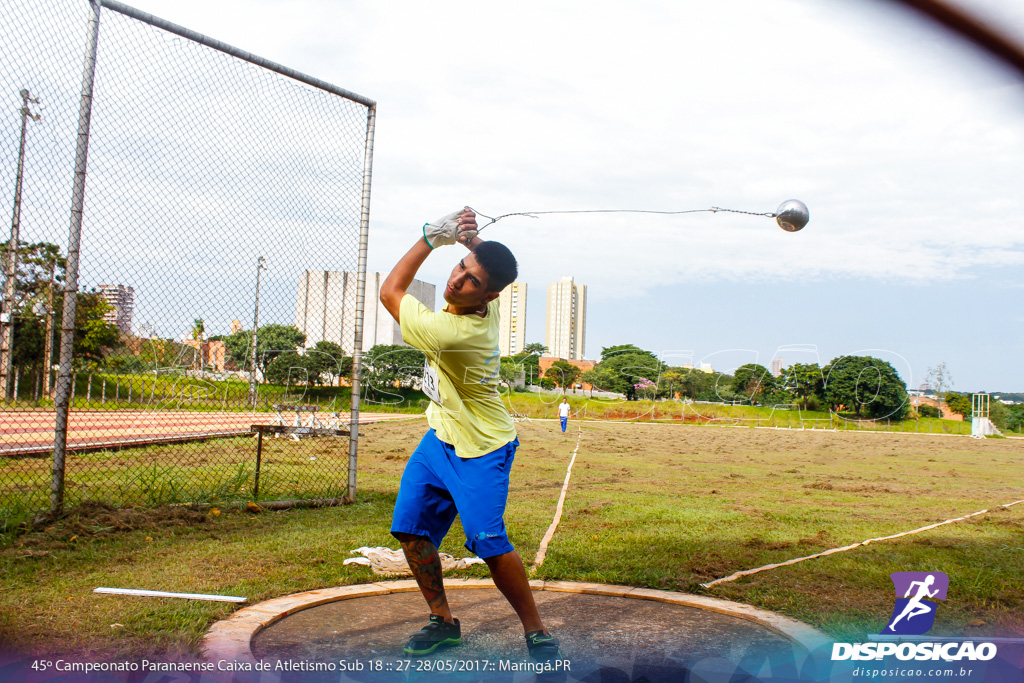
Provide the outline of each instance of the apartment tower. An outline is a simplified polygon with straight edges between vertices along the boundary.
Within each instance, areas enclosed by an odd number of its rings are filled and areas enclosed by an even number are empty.
[[[130,333],[132,325],[134,306],[134,287],[118,284],[100,284],[98,288],[105,301],[113,308],[104,315],[104,321],[117,327],[123,333]]]
[[[549,285],[547,289],[547,303],[545,344],[548,348],[548,356],[573,360],[583,360],[585,349],[586,307],[587,289],[585,285],[575,284],[571,276],[563,276],[560,281]]]
[[[512,356],[522,352],[525,346],[527,290],[527,283],[513,282],[506,287],[499,295],[499,348],[502,356]]]
[[[355,334],[355,309],[357,286],[357,273],[352,271],[318,271],[306,270],[300,277],[298,284],[295,324],[307,337],[305,348],[312,348],[318,341],[330,341],[338,344],[349,354],[353,353]],[[402,338],[400,327],[379,300],[380,287],[386,277],[387,273],[367,272],[365,281],[363,335],[362,352],[378,344],[393,345],[406,345]],[[414,279],[407,291],[429,309],[434,310],[436,286]]]

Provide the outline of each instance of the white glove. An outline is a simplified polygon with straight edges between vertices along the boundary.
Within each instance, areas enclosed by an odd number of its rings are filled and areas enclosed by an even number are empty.
[[[463,237],[468,244],[477,234],[477,230],[461,230],[461,219],[465,211],[464,209],[449,214],[431,223],[424,224],[423,229],[424,240],[432,249],[442,245],[457,244]]]

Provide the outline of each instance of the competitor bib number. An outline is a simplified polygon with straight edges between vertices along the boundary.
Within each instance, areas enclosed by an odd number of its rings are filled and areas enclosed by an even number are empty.
[[[433,402],[439,405],[443,405],[440,397],[438,376],[435,370],[429,364],[429,362],[425,362],[422,383],[422,390]]]

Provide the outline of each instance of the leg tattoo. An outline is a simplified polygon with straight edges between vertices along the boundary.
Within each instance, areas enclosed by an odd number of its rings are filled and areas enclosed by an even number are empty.
[[[402,540],[401,544],[412,573],[433,613],[442,613],[449,612],[443,585],[443,573],[438,551],[430,540],[422,537],[417,537],[410,540]]]

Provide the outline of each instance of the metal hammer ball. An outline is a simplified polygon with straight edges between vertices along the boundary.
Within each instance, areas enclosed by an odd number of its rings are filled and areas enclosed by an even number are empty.
[[[808,208],[801,200],[791,199],[783,202],[778,208],[775,215],[777,221],[780,227],[789,232],[795,232],[801,230],[809,221],[809,212]]]

